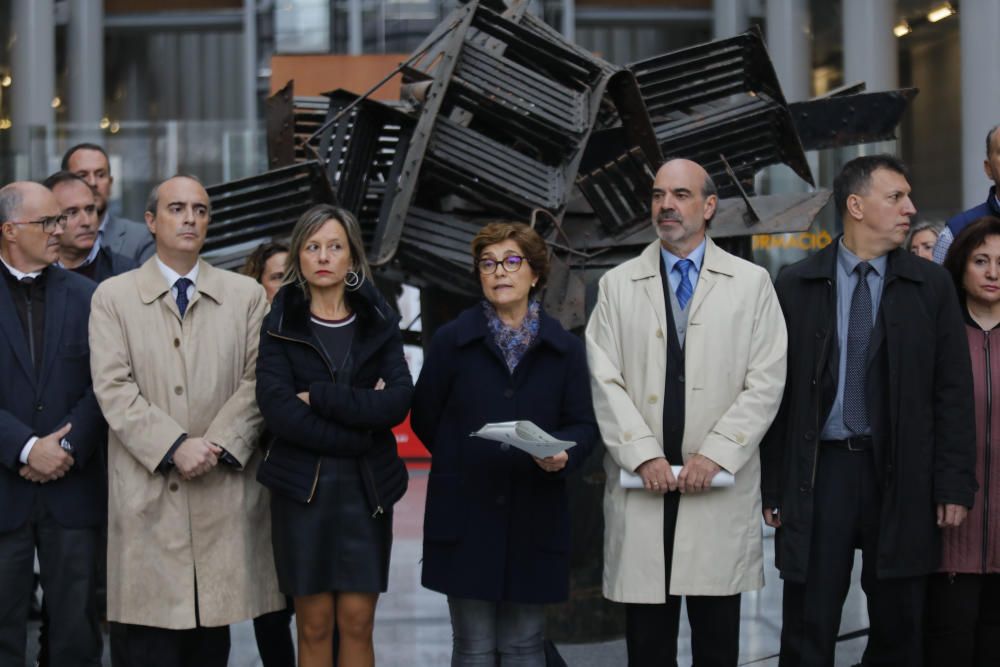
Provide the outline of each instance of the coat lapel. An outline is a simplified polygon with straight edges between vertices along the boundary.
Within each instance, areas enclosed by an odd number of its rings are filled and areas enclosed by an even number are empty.
[[[689,316],[689,322],[695,318],[703,303],[707,300],[708,296],[719,281],[721,275],[733,276],[733,271],[728,254],[721,250],[711,239],[707,238],[703,264],[693,296]]]
[[[30,359],[30,351],[17,315],[13,297],[10,293],[6,280],[0,277],[0,314],[0,327],[9,343],[26,377],[30,378],[31,383],[35,383],[36,379],[33,365]]]
[[[46,290],[44,336],[44,342],[42,354],[42,371],[39,375],[40,385],[45,385],[54,365],[59,349],[67,305],[66,274],[60,269],[50,268],[47,272],[48,284]]]
[[[665,298],[659,271],[661,258],[659,241],[655,241],[642,252],[631,277],[633,281],[641,281],[645,295],[656,316],[657,325],[662,332],[666,333],[667,329]]]

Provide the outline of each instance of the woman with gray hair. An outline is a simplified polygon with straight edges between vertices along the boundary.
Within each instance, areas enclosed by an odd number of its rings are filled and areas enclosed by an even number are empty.
[[[392,507],[407,489],[407,472],[397,452],[391,428],[405,419],[412,395],[412,382],[403,354],[399,318],[372,283],[358,222],[348,211],[322,204],[301,215],[291,235],[285,280],[263,325],[257,367],[257,401],[269,431],[275,435],[257,475],[259,480],[271,489],[272,540],[280,590],[293,597],[297,623],[300,667],[332,665],[335,629],[339,638],[338,665],[366,666],[375,664],[372,634],[378,594],[387,590],[392,530]]]
[[[911,228],[904,242],[904,248],[912,253],[933,262],[933,251],[939,235],[944,225],[942,222],[925,220],[916,223]]]

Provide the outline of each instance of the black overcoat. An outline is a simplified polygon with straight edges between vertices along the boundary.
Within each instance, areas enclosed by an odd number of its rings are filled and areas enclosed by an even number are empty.
[[[538,336],[511,375],[490,333],[482,304],[477,304],[440,329],[435,335],[416,386],[411,422],[417,435],[432,453],[424,523],[423,586],[459,598],[527,603],[546,603],[564,600],[568,597],[570,522],[565,475],[580,466],[600,438],[593,411],[584,342],[564,330],[559,322],[542,312]],[[544,472],[526,452],[469,435],[487,423],[527,419],[559,438],[579,443],[568,451],[568,465],[559,473]]]
[[[870,348],[867,386],[876,468],[882,494],[877,571],[884,578],[922,575],[935,570],[940,556],[940,530],[936,525],[936,505],[945,502],[971,507],[975,490],[975,433],[970,360],[956,291],[948,274],[941,267],[898,248],[889,253],[884,286]],[[789,339],[787,380],[781,408],[761,447],[763,507],[780,507],[782,525],[776,533],[776,561],[784,580],[804,582],[807,572],[814,511],[813,492],[821,430],[835,399],[837,380],[836,267],[839,239],[820,252],[782,271],[775,286],[786,321]]]

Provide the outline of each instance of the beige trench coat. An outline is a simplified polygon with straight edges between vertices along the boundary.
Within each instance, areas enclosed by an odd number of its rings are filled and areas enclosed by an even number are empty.
[[[685,348],[685,424],[682,447],[685,461],[698,452],[736,475],[735,487],[681,496],[674,538],[670,590],[671,595],[730,595],[763,587],[759,444],[777,412],[785,380],[787,340],[783,317],[767,271],[724,252],[709,239],[700,276],[690,306]],[[586,336],[596,415],[607,451],[604,462],[607,479],[604,497],[605,528],[603,593],[618,602],[664,603],[666,596],[663,538],[663,503],[660,495],[641,489],[623,490],[618,483],[620,467],[632,472],[645,461],[662,455],[663,396],[666,370],[666,309],[660,274],[660,246],[657,240],[635,258],[610,271],[601,279],[597,303],[587,327]]]
[[[278,590],[270,537],[269,495],[254,477],[261,457],[257,443],[263,425],[255,400],[255,368],[260,328],[267,306],[264,290],[253,279],[218,269],[201,260],[196,290],[183,321],[154,257],[138,269],[104,281],[93,295],[90,326],[94,391],[109,425],[108,620],[171,629],[196,628],[196,604],[202,626],[223,626],[282,608],[285,602]],[[240,470],[221,462],[208,474],[184,482],[174,468],[167,475],[154,472],[172,445],[184,433],[204,437],[227,450],[243,465]]]

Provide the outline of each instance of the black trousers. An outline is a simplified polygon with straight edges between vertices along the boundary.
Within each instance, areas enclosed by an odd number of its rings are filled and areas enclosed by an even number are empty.
[[[934,574],[929,577],[927,595],[927,611],[925,619],[925,664],[929,667],[944,665],[951,667],[995,667],[1000,664],[1000,574],[979,575],[975,574]]]
[[[740,594],[728,596],[686,596],[686,601],[691,633],[692,667],[735,667],[738,663],[739,652]],[[677,652],[681,597],[669,595],[666,604],[626,604],[626,643],[629,667],[677,667]]]
[[[30,519],[18,529],[0,534],[0,665],[22,666],[26,664],[27,620],[34,581],[33,572],[36,549],[38,554],[41,583],[47,603],[47,612],[50,623],[47,639],[50,664],[100,667],[103,648],[95,593],[96,589],[99,534],[99,528],[64,528],[56,522],[41,503],[37,503]]]
[[[132,624],[110,623],[111,663],[113,667],[227,667],[230,648],[229,626],[215,627],[200,627],[183,630],[173,630]]]
[[[726,596],[686,596],[688,616],[692,634],[693,667],[734,667],[738,664],[739,648],[740,594]],[[626,643],[629,667],[676,667],[681,597],[667,594],[665,604],[626,604]],[[674,535],[680,494],[675,492],[664,494],[664,542],[665,582],[669,592]]]
[[[880,494],[872,453],[848,451],[821,445],[814,494],[814,512],[808,571],[805,583],[784,582],[780,667],[832,667],[843,606],[849,589],[855,549],[861,548],[863,561],[861,583],[866,596],[870,623],[869,637],[862,664],[866,666],[920,667],[922,663],[921,636],[926,577],[880,579],[877,574],[880,510]]]
[[[292,614],[292,607],[290,599],[287,608],[262,615],[253,619],[253,624],[256,642],[263,667],[295,667],[296,663],[294,647],[292,640],[290,625]]]

